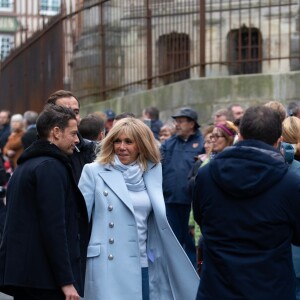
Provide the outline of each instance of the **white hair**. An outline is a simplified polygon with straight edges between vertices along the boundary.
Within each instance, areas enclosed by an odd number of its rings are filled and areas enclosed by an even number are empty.
[[[11,121],[12,122],[22,122],[23,120],[23,116],[20,114],[14,114],[13,116],[12,114]]]

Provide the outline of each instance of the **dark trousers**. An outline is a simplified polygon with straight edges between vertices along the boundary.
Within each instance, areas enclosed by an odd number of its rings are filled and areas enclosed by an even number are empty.
[[[143,268],[141,269],[142,275],[142,299],[144,300],[148,300],[150,299],[149,288],[149,279],[148,268]]]
[[[14,294],[14,300],[65,300],[65,296],[61,290],[49,290],[45,289],[25,288],[19,288]]]
[[[192,236],[189,231],[189,218],[191,209],[191,205],[187,204],[166,203],[166,212],[168,221],[170,225],[180,244],[181,244],[190,260],[191,260],[192,264],[196,267],[196,249],[194,241]]]

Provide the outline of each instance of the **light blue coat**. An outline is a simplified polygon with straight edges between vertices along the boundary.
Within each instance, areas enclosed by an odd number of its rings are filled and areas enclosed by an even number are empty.
[[[83,194],[86,201],[89,216],[93,221],[91,237],[88,248],[85,288],[85,300],[142,300],[142,285],[139,252],[138,235],[133,208],[127,188],[121,173],[109,165],[103,165],[96,162],[85,165],[80,179],[79,187]],[[156,165],[149,162],[148,169],[144,174],[144,180],[153,210],[149,217],[148,224],[148,238],[147,243],[149,266],[150,300],[195,300],[199,283],[199,278],[188,258],[178,242],[167,221],[165,210],[165,205],[162,192],[162,173],[160,164]]]

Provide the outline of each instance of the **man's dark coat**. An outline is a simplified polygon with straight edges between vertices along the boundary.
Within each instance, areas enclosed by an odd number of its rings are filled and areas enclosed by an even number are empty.
[[[51,289],[59,289],[63,285],[73,284],[81,296],[83,296],[87,244],[88,240],[88,218],[84,199],[75,182],[68,158],[54,145],[42,140],[37,140],[25,151],[18,161],[19,165],[12,176],[8,185],[7,196],[7,202],[8,208],[2,243],[0,249],[0,282],[1,290],[7,293],[13,294],[16,287]]]
[[[282,156],[275,148],[257,140],[248,140],[237,143],[234,147],[229,147],[219,154],[205,166],[199,170],[196,180],[193,198],[193,204],[195,220],[200,225],[204,240],[204,255],[200,286],[197,299],[219,299],[230,300],[234,299],[273,300],[290,300],[295,299],[295,276],[293,266],[291,250],[291,242],[300,246],[300,176],[291,172],[286,165]]]

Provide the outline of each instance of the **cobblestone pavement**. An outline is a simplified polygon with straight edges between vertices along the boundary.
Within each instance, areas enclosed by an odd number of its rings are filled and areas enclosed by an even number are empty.
[[[8,295],[1,293],[0,294],[0,300],[13,300],[13,297],[8,296]]]

